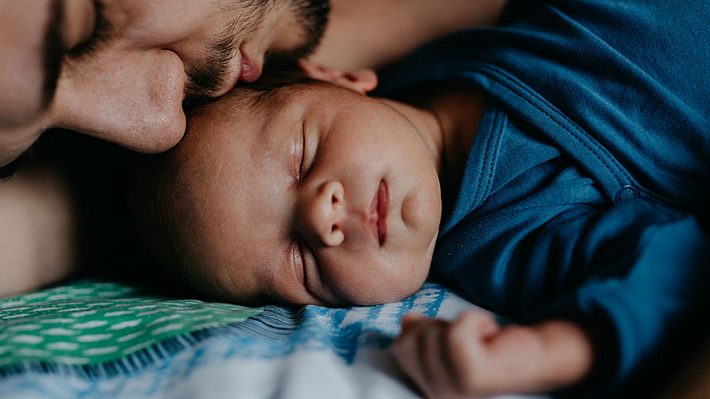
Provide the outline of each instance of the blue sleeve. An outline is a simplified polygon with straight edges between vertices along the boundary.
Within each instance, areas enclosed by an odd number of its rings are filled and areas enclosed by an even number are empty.
[[[538,257],[548,256],[549,243],[562,241],[566,237],[577,237],[564,246],[567,252],[582,252],[587,264],[576,265],[587,269],[589,274],[578,288],[535,313],[527,321],[558,317],[570,319],[582,325],[589,332],[595,346],[596,366],[590,381],[595,381],[594,390],[600,390],[625,380],[645,367],[659,367],[649,361],[671,356],[675,347],[680,347],[677,338],[685,339],[680,332],[700,328],[698,320],[710,310],[708,293],[710,278],[710,243],[692,216],[667,210],[639,200],[628,201],[607,214],[588,216],[587,220],[568,220],[561,223],[552,223],[536,240],[540,246],[532,255]]]
[[[708,314],[710,300],[710,243],[693,216],[639,199],[630,199],[607,210],[581,206],[570,208],[520,236],[510,230],[487,225],[484,218],[477,226],[478,232],[468,231],[467,242],[483,241],[478,248],[493,248],[484,242],[500,244],[494,253],[483,250],[465,253],[451,249],[449,277],[457,276],[459,288],[475,299],[483,299],[491,309],[507,312],[517,321],[528,323],[554,318],[569,319],[581,325],[590,334],[595,348],[596,366],[591,378],[595,390],[624,381],[670,344],[671,337],[680,329],[689,328],[697,316]],[[448,240],[447,245],[459,246],[461,241]],[[497,302],[497,298],[505,298],[505,302]]]

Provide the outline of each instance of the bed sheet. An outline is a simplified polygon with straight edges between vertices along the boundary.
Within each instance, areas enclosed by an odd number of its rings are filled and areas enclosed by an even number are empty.
[[[24,296],[0,300],[0,398],[386,398],[409,398],[418,396],[395,367],[386,350],[399,331],[399,322],[403,314],[416,312],[433,317],[453,318],[462,310],[473,306],[441,286],[429,283],[412,296],[400,302],[376,306],[334,309],[309,305],[296,309],[274,306],[255,308],[149,296],[134,288],[106,282],[83,281]]]

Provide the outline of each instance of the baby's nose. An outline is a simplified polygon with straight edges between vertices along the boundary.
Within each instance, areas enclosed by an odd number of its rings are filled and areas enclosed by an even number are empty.
[[[337,181],[330,181],[321,185],[318,189],[316,195],[305,201],[301,214],[303,219],[302,223],[305,229],[312,235],[316,236],[324,245],[332,247],[340,245],[345,240],[345,234],[343,229],[343,225],[346,215],[346,207],[344,193],[344,189],[341,183]]]

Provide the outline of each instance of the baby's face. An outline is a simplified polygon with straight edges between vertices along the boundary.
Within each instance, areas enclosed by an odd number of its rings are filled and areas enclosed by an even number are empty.
[[[309,303],[330,305],[373,304],[398,300],[418,290],[428,272],[441,214],[440,188],[433,153],[410,121],[386,103],[341,88],[322,85],[300,85],[279,90],[257,106],[238,101],[238,97],[225,97],[189,122],[187,137],[173,153],[180,170],[180,194],[185,202],[180,240],[189,247],[186,252],[196,258],[198,281],[225,299],[237,301],[270,299],[295,304]]]

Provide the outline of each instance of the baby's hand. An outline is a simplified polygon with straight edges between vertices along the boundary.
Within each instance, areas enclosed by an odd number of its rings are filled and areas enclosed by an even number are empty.
[[[395,360],[403,371],[422,391],[427,397],[442,398],[455,398],[510,393],[534,392],[554,389],[574,383],[587,374],[591,364],[591,346],[585,334],[574,324],[564,321],[550,321],[531,326],[512,325],[503,327],[499,326],[492,316],[480,311],[467,311],[452,322],[436,319],[427,319],[421,316],[407,315],[402,322],[402,333],[393,345],[392,352]]]
[[[427,397],[442,398],[454,398],[489,393],[489,387],[493,381],[490,375],[491,368],[487,366],[491,355],[487,340],[501,329],[491,316],[485,313],[471,311],[463,314],[452,322],[436,319],[428,319],[418,315],[406,315],[402,321],[402,334],[393,345],[392,352],[396,361],[404,372],[423,392]]]

